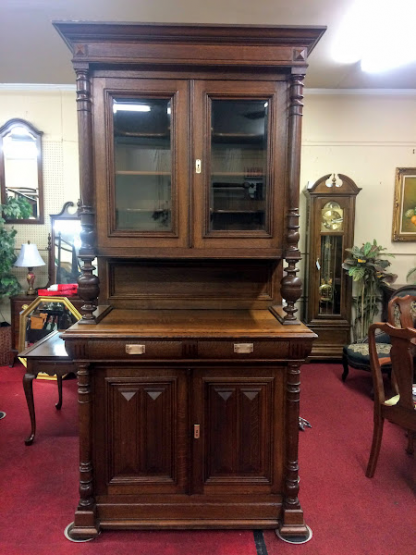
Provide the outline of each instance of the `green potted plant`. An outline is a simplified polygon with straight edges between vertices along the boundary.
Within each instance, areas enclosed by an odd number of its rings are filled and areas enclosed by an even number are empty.
[[[8,197],[6,203],[0,205],[0,302],[5,298],[20,293],[21,287],[17,278],[12,271],[14,263],[16,259],[15,248],[15,238],[17,231],[13,226],[7,226],[5,218],[16,219],[29,218],[32,213],[31,207],[27,200],[18,198]],[[7,326],[7,323],[2,322],[0,326]],[[4,320],[3,314],[1,314],[3,319]]]
[[[367,337],[368,329],[378,312],[381,299],[381,285],[392,283],[397,279],[397,275],[387,271],[392,262],[382,257],[393,257],[394,255],[384,252],[386,249],[373,240],[373,244],[369,242],[363,243],[361,247],[355,246],[350,249],[346,249],[350,254],[343,263],[343,267],[353,279],[358,286],[357,293],[353,298],[356,314],[354,321],[353,328],[354,342],[361,341]]]

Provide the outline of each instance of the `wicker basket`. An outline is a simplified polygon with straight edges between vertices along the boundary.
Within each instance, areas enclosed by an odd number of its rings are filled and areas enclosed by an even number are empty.
[[[10,360],[11,344],[11,325],[5,326],[0,326],[0,366],[8,365]]]

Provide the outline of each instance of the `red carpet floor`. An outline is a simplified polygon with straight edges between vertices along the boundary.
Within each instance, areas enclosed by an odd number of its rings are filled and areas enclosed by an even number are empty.
[[[300,433],[300,498],[307,523],[313,531],[312,541],[303,545],[290,545],[279,540],[272,531],[264,531],[265,545],[256,548],[252,531],[104,531],[100,537],[89,543],[72,543],[63,536],[64,529],[71,522],[78,499],[78,454],[76,412],[76,380],[64,381],[64,400],[61,412],[54,408],[57,396],[55,382],[35,381],[34,392],[37,420],[37,434],[34,445],[26,448],[24,440],[31,428],[21,381],[24,371],[21,366],[0,368],[0,409],[8,414],[0,423],[0,555],[68,555],[73,554],[122,555],[127,554],[154,555],[281,555],[297,553],[304,555],[416,555],[416,458],[405,454],[405,438],[401,430],[386,422],[380,459],[374,479],[368,480],[364,474],[368,458],[372,431],[371,379],[369,374],[352,369],[345,385],[340,380],[342,369],[340,364],[309,364],[302,368],[301,415],[312,423],[312,429]]]

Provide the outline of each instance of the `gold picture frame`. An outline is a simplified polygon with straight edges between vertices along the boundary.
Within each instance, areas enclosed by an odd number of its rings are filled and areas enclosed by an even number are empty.
[[[33,324],[32,332],[35,332],[35,337],[30,340],[35,342],[55,330],[63,331],[81,319],[81,315],[67,297],[49,296],[39,296],[19,314],[19,329],[18,352],[20,354],[31,345],[27,341],[28,323]],[[59,326],[55,327],[43,331],[44,326],[41,321],[45,314],[44,324],[48,325],[49,322],[54,314],[52,322],[54,324],[59,321]],[[63,323],[62,318],[57,318],[60,313],[68,317],[66,323]],[[17,355],[24,366],[27,366],[26,359]],[[39,335],[36,340],[36,332],[43,332],[38,334]]]
[[[393,215],[392,241],[416,241],[416,168],[396,168],[395,185],[394,204]]]

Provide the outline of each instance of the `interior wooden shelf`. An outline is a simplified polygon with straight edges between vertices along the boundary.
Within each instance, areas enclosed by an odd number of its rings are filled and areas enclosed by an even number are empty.
[[[122,208],[118,208],[117,211],[120,212],[159,212],[170,211],[170,208]]]
[[[260,173],[253,173],[248,175],[246,172],[227,172],[224,171],[220,172],[212,172],[211,174],[212,176],[237,177],[242,177],[246,179],[251,179],[256,178],[256,179],[265,177],[264,176],[264,174]]]
[[[221,209],[214,209],[210,211],[215,214],[220,214],[224,213],[225,214],[248,214],[261,213],[265,211],[264,209],[244,210]]]
[[[120,170],[115,172],[117,176],[118,175],[135,176],[139,175],[154,176],[170,176],[172,172],[164,171],[138,171],[124,170]]]
[[[265,138],[264,135],[253,134],[247,133],[220,133],[212,132],[211,136],[212,136],[213,143],[217,144],[232,143],[253,144],[257,144],[262,143]]]

